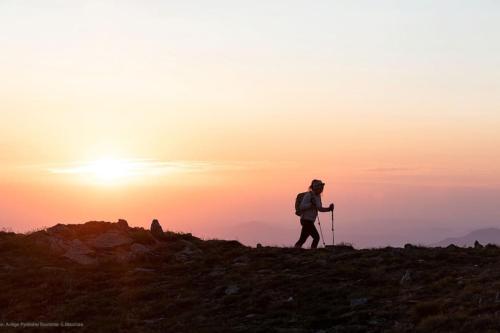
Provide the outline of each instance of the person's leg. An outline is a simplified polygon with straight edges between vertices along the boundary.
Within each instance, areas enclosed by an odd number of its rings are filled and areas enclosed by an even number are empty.
[[[309,231],[307,223],[304,223],[307,221],[301,221],[302,229],[301,228],[301,233],[299,239],[295,245],[296,248],[301,248],[306,241],[310,234],[309,235]]]
[[[317,248],[320,238],[320,236],[314,224],[311,225],[310,235],[312,236],[313,240],[312,245],[311,243],[311,248]]]

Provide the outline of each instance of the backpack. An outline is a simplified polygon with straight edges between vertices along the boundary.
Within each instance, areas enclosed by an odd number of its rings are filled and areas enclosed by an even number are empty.
[[[302,192],[297,195],[295,202],[295,213],[297,216],[301,216],[302,215],[302,211],[300,210],[300,206],[304,197],[308,192]]]

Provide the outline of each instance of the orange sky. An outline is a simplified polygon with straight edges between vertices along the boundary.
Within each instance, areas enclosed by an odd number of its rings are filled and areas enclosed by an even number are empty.
[[[146,226],[156,217],[168,228],[190,232],[207,237],[231,237],[250,243],[292,244],[298,233],[298,222],[292,211],[295,195],[306,187],[312,178],[322,178],[327,184],[324,202],[336,201],[338,239],[362,246],[378,246],[409,241],[427,243],[479,227],[495,225],[500,212],[497,193],[500,187],[500,114],[498,20],[499,5],[485,1],[457,5],[452,1],[397,4],[389,0],[357,6],[349,1],[311,3],[274,1],[246,6],[220,0],[208,7],[206,3],[88,1],[80,4],[52,1],[41,7],[35,2],[0,2],[0,72],[3,78],[0,82],[0,227],[24,231],[61,222],[69,223],[126,218],[131,225]]]

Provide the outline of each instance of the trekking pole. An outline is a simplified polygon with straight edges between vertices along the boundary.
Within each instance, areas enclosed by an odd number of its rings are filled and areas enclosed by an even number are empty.
[[[336,245],[335,244],[334,229],[334,212],[332,209],[331,213],[332,229],[332,246]]]
[[[322,232],[321,221],[320,223],[319,213],[317,217],[317,218],[320,231],[321,239],[324,247],[326,248],[326,243],[325,245],[324,237]]]

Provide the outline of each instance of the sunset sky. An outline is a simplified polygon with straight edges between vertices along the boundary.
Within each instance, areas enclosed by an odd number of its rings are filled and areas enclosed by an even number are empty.
[[[154,217],[167,229],[189,232],[199,236],[238,239],[246,243],[289,245],[297,240],[300,226],[293,207],[296,194],[306,189],[313,177],[327,182],[322,201],[336,203],[336,239],[360,246],[400,245],[409,242],[428,244],[483,227],[500,225],[500,2],[491,0],[343,1],[36,1],[0,0],[0,228],[23,232],[60,223],[127,219],[130,225],[148,227]],[[322,215],[325,235],[329,239],[329,214]]]

